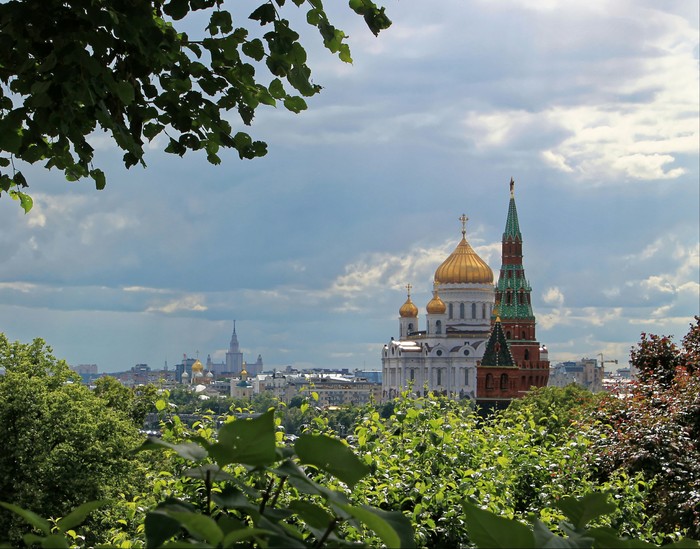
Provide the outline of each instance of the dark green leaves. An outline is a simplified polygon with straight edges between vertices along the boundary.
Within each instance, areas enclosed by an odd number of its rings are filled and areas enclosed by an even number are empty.
[[[136,451],[168,449],[175,451],[179,456],[189,461],[200,461],[208,455],[207,451],[201,446],[197,444],[188,442],[185,443],[175,444],[165,441],[157,437],[149,436],[148,438]]]
[[[297,114],[307,108],[304,99],[286,94],[282,79],[306,98],[320,92],[321,87],[313,83],[299,34],[283,14],[303,6],[303,0],[262,2],[248,17],[267,29],[262,39],[248,36],[248,28],[233,28],[234,18],[218,0],[166,0],[162,2],[82,2],[78,8],[61,0],[47,0],[28,2],[0,2],[0,67],[7,86],[0,91],[0,194],[27,185],[20,177],[22,166],[8,167],[9,162],[31,164],[45,160],[44,167],[60,169],[70,182],[90,176],[99,190],[106,186],[106,175],[92,164],[94,151],[88,140],[97,131],[106,133],[123,152],[123,162],[126,167],[144,163],[144,142],[165,131],[170,138],[164,151],[182,156],[188,152],[205,149],[209,163],[219,164],[224,156],[205,143],[214,141],[219,147],[236,149],[240,158],[253,158],[265,155],[267,145],[256,140],[245,144],[234,138],[228,121],[230,111],[238,112],[240,124],[251,125],[257,107],[282,101],[287,109]],[[344,32],[330,23],[321,1],[312,0],[306,21],[320,31],[325,46],[345,62],[352,61]],[[389,23],[381,21],[380,12],[371,0],[363,0],[360,4],[350,3],[353,10],[363,16],[374,33]],[[208,16],[199,31],[192,30],[193,40],[176,23],[188,20],[188,29],[202,19],[187,20],[189,16],[202,11]],[[273,79],[268,91],[262,91],[267,80],[255,73],[266,68]],[[14,194],[26,211],[33,205],[27,194]],[[29,33],[25,21],[33,22]]]
[[[369,468],[355,456],[351,449],[338,440],[322,435],[302,435],[295,443],[294,448],[302,463],[312,465],[335,476],[351,488],[361,479],[369,473]]]

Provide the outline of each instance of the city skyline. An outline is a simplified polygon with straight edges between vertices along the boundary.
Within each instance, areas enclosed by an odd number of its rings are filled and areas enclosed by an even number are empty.
[[[381,369],[381,347],[396,330],[408,283],[422,319],[431,296],[433,273],[461,239],[460,215],[468,216],[467,239],[496,274],[500,265],[500,244],[508,207],[510,177],[514,178],[527,275],[531,285],[538,339],[549,347],[551,363],[603,355],[624,365],[641,332],[669,334],[680,340],[700,307],[700,217],[698,109],[698,6],[691,2],[592,2],[585,4],[512,0],[501,3],[443,1],[439,14],[433,5],[385,4],[394,25],[376,39],[345,6],[328,6],[339,27],[349,33],[354,65],[345,65],[323,50],[312,32],[306,41],[314,80],[325,88],[300,116],[270,108],[259,113],[249,133],[269,143],[268,157],[244,162],[228,153],[220,166],[209,166],[201,154],[181,158],[150,150],[147,169],[121,169],[120,154],[96,136],[97,162],[107,171],[108,187],[98,193],[89,182],[67,183],[57,172],[30,170],[35,208],[27,215],[4,195],[0,201],[2,265],[0,269],[0,329],[13,341],[41,337],[72,365],[96,363],[105,372],[124,370],[143,362],[154,368],[178,363],[184,355],[223,360],[234,321],[246,361],[262,355],[266,370],[283,366]]]

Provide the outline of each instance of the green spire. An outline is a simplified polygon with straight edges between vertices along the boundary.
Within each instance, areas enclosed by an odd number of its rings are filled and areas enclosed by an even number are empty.
[[[519,227],[517,212],[514,196],[514,181],[511,177],[510,184],[510,199],[505,231],[503,235],[504,240],[510,238],[522,240],[522,236]]]
[[[514,367],[515,364],[502,328],[500,318],[497,318],[489,339],[481,362],[481,366],[488,367]]]

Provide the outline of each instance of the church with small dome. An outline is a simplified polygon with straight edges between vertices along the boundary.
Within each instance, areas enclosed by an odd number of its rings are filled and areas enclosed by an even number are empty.
[[[546,386],[549,363],[545,352],[535,340],[535,320],[530,301],[530,287],[524,276],[522,264],[522,244],[514,198],[514,183],[511,178],[511,197],[502,246],[502,265],[498,283],[494,285],[494,274],[486,262],[476,253],[467,240],[466,215],[461,215],[462,237],[455,249],[436,269],[433,280],[433,295],[425,308],[424,328],[419,326],[419,310],[411,298],[411,285],[407,284],[407,298],[399,310],[399,336],[382,348],[383,399],[392,399],[407,389],[420,394],[429,391],[447,395],[452,398],[506,402],[526,392],[531,385]],[[505,316],[506,336],[498,310],[502,303]],[[533,369],[535,363],[536,375],[520,375],[522,369]],[[510,359],[507,364],[493,359],[505,353]],[[505,347],[502,352],[494,352],[501,344]],[[489,363],[495,360],[494,364],[483,363],[484,355]]]

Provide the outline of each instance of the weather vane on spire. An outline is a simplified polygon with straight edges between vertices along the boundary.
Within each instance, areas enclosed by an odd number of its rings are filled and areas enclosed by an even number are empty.
[[[510,182],[510,192],[512,198],[514,195],[514,182],[515,184],[513,177],[511,177]]]
[[[461,221],[462,225],[462,234],[464,238],[466,234],[466,222],[467,222],[469,218],[464,214],[462,214],[462,216],[458,219]]]

